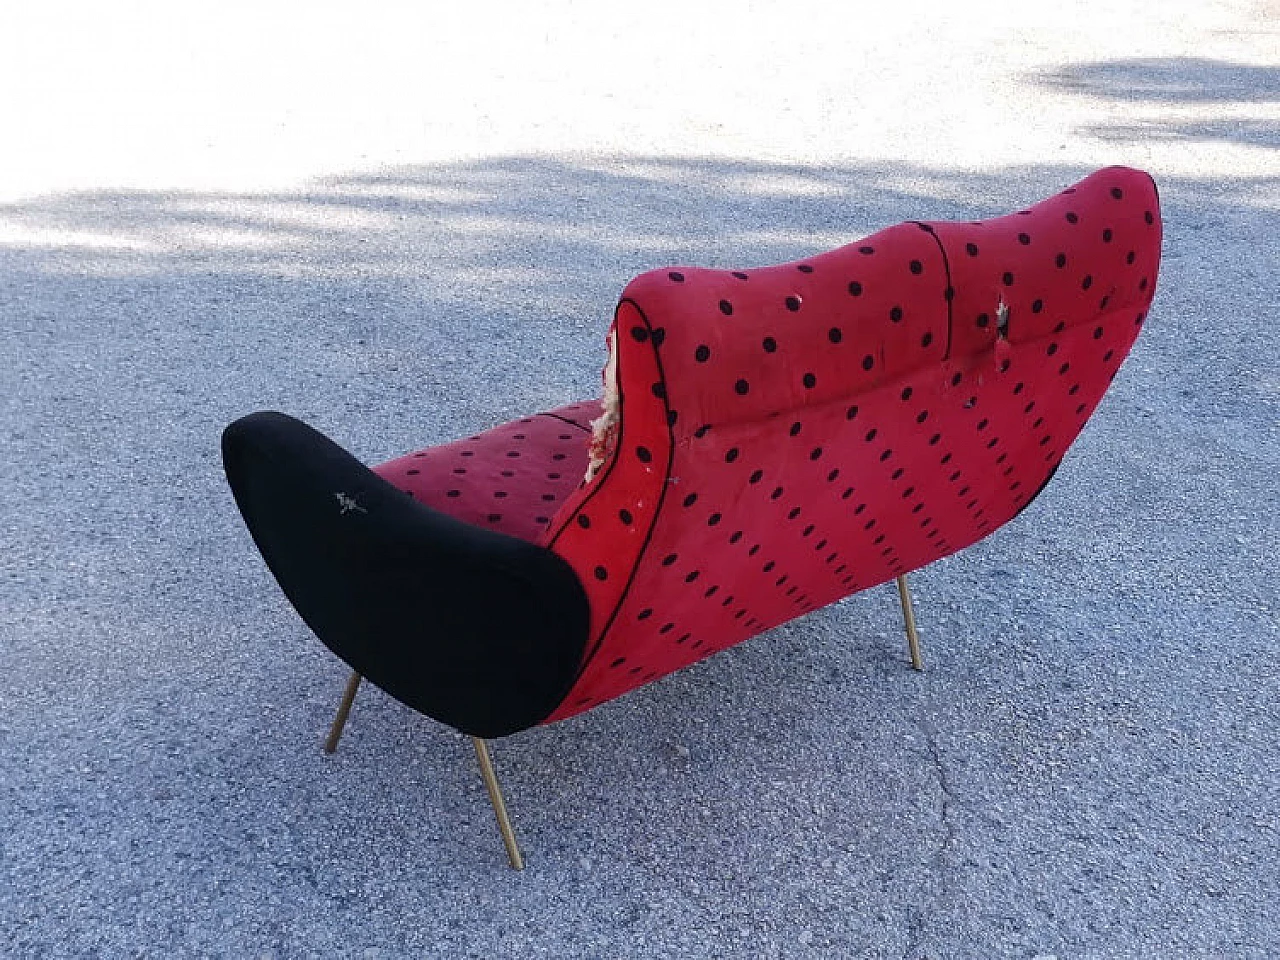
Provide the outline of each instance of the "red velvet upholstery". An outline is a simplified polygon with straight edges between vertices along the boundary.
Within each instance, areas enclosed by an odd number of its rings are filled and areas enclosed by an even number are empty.
[[[1157,195],[1148,175],[1111,167],[1027,211],[982,223],[903,224],[841,249],[792,264],[746,271],[683,268],[646,273],[626,287],[614,323],[622,417],[609,459],[594,481],[568,496],[542,540],[575,569],[590,598],[591,624],[586,656],[576,685],[547,722],[571,716],[782,622],[960,550],[1014,517],[1047,481],[1099,401],[1138,333],[1154,293],[1161,237]],[[467,509],[482,522],[489,507],[482,497]],[[461,516],[422,487],[422,497]]]
[[[374,472],[425,504],[466,522],[536,543],[561,504],[581,482],[586,469],[590,421],[600,415],[599,401],[586,401],[508,423],[466,439],[409,454],[375,467]]]

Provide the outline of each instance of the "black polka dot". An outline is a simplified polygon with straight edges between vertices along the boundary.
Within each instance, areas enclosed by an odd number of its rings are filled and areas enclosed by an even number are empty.
[[[1122,188],[1114,187],[1110,189],[1110,194],[1114,199],[1118,200],[1122,199],[1123,195]]]
[[[725,455],[725,460],[727,463],[731,463],[735,462],[739,455],[739,449],[735,447],[728,450]]]
[[[789,435],[793,437],[798,435],[802,429],[802,425],[800,421],[797,421],[792,423],[789,429]]]
[[[797,270],[803,273],[809,274],[813,273],[813,266],[806,264],[797,265]]]
[[[1090,289],[1093,283],[1093,279],[1091,275],[1086,275],[1083,279],[1081,285],[1082,289],[1086,290]]]
[[[1113,231],[1109,228],[1105,228],[1102,234],[1102,238],[1104,243],[1111,243],[1113,236]]]
[[[913,393],[912,387],[908,386],[901,391],[900,397],[904,401],[909,400]]]
[[[777,349],[777,345],[775,339],[771,337],[765,337],[762,343],[762,347],[766,352],[771,353],[775,352]]]
[[[763,476],[763,470],[757,469],[749,476],[749,483],[754,484],[759,483]]]
[[[668,272],[669,279],[675,282],[684,282],[685,277],[682,273],[675,271]]]
[[[738,395],[746,395],[749,391],[749,383],[744,379],[740,379],[736,381],[734,389]]]
[[[870,354],[864,357],[862,364],[862,368],[866,371],[870,371],[874,365],[874,359]]]
[[[1069,212],[1064,216],[1068,223],[1075,224],[1078,222],[1078,215],[1074,212]]]
[[[821,447],[817,447],[810,451],[810,460],[817,460],[822,456],[823,450]]]
[[[843,334],[839,327],[832,327],[828,332],[828,337],[831,343],[836,344],[840,343],[843,338]]]
[[[976,319],[976,325],[980,328],[985,328],[989,325],[990,319],[989,315],[986,313],[980,313]]]
[[[650,450],[643,446],[638,446],[636,449],[636,454],[639,460],[644,463],[649,463],[652,459],[652,454]]]
[[[856,404],[848,408],[846,412],[846,419],[851,420],[858,416],[859,408]]]
[[[630,511],[622,508],[619,512],[619,517],[622,523],[629,525],[633,523],[633,516]]]
[[[647,329],[641,326],[633,326],[630,331],[631,334],[634,340],[641,343],[647,340],[649,336],[649,333]]]
[[[1043,302],[1040,298],[1033,301],[1031,308],[1034,314],[1039,314],[1043,309]]]
[[[788,311],[795,312],[799,310],[801,305],[801,301],[799,297],[793,295],[786,297],[784,302]]]
[[[933,341],[933,335],[931,332],[927,332],[922,335],[921,344],[922,348],[926,348],[930,346]]]
[[[803,385],[808,389],[813,389],[816,385],[816,376],[810,372],[803,375]]]
[[[1066,253],[1058,253],[1055,259],[1055,265],[1059,268],[1064,268],[1067,262]]]
[[[920,275],[923,271],[923,264],[918,260],[911,260],[909,264],[910,272],[914,275]]]
[[[696,493],[690,493],[683,499],[683,506],[687,508],[692,506],[697,501],[698,497]]]
[[[1025,233],[1018,233],[1018,242],[1022,245],[1028,245],[1031,243],[1031,239],[1029,235]]]
[[[859,253],[865,255],[872,255],[875,251],[874,247],[867,245],[859,247]]]
[[[597,580],[601,581],[605,581],[608,576],[607,570],[602,566],[596,566],[594,570],[594,575]]]
[[[672,553],[665,556],[662,561],[662,565],[667,566],[673,565],[678,559],[678,554]]]
[[[706,345],[699,345],[695,351],[695,360],[698,362],[706,362],[710,356],[710,348]]]
[[[744,281],[749,279],[748,274],[740,271],[733,271],[731,275],[736,278]]]
[[[863,293],[863,288],[861,283],[857,281],[851,281],[848,286],[848,290],[851,296],[859,296]]]
[[[727,316],[733,314],[733,305],[727,300],[719,300],[719,308],[722,313]]]
[[[1012,272],[1006,272],[1002,275],[1002,281],[1005,286],[1012,286],[1014,283],[1014,276]]]
[[[890,311],[889,316],[892,323],[899,323],[903,318],[903,310],[901,306],[894,306]]]
[[[977,245],[971,242],[966,244],[966,253],[970,256],[976,257],[979,253],[979,249]]]

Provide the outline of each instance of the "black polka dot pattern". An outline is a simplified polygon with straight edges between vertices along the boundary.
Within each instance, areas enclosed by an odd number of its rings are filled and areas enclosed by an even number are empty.
[[[649,332],[617,338],[625,418],[615,456],[596,481],[568,496],[544,538],[577,571],[592,600],[592,643],[582,675],[554,719],[569,716],[780,623],[962,549],[1017,515],[1049,477],[1097,404],[1144,323],[1158,273],[1160,232],[1154,188],[1142,173],[1113,167],[1020,214],[979,223],[907,224],[801,263],[731,273],[691,268],[645,274],[627,287],[617,329]]]
[[[555,512],[576,488],[585,471],[591,420],[600,415],[600,404],[593,400],[509,423],[464,440],[419,451],[374,467],[377,474],[423,503],[466,522],[536,543],[543,536]]]

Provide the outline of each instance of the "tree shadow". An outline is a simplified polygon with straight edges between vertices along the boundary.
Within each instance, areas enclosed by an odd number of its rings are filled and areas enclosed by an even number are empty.
[[[0,307],[7,357],[0,374],[0,669],[15,678],[0,742],[0,778],[28,809],[86,792],[68,756],[96,756],[122,742],[94,824],[129,851],[156,835],[193,862],[225,863],[228,889],[263,880],[224,806],[203,802],[166,813],[127,786],[153,782],[154,729],[163,725],[173,755],[193,758],[189,793],[218,797],[219,784],[271,813],[284,781],[309,805],[330,810],[314,764],[253,759],[322,730],[329,704],[314,698],[323,656],[279,597],[237,518],[217,462],[221,426],[254,408],[277,407],[308,419],[371,462],[597,393],[605,332],[619,291],[636,272],[674,263],[743,268],[807,256],[907,219],[973,219],[1016,210],[1077,180],[1086,169],[1041,165],[972,172],[893,164],[784,165],[706,158],[534,156],[337,175],[289,192],[99,192],[43,197],[0,207]],[[579,850],[550,838],[580,828],[603,872],[630,852],[609,837],[632,837],[651,876],[688,875],[700,890],[716,890],[725,820],[690,821],[680,802],[725,791],[760,850],[795,844],[793,802],[843,798],[801,838],[816,864],[832,839],[897,883],[916,884],[936,815],[923,740],[912,748],[922,763],[887,764],[904,732],[945,702],[949,729],[975,731],[972,742],[939,748],[933,763],[957,762],[953,783],[1012,808],[1058,785],[1080,759],[1064,748],[1030,771],[960,760],[1008,732],[983,705],[1062,700],[1026,677],[1113,675],[1115,635],[1142,635],[1123,655],[1135,681],[1113,681],[1136,704],[1186,700],[1185,712],[1234,709],[1186,692],[1206,677],[1256,668],[1258,697],[1272,700],[1266,651],[1238,663],[1264,608],[1273,542],[1257,511],[1274,499],[1278,337],[1273,237],[1280,234],[1280,178],[1156,175],[1166,214],[1166,253],[1155,310],[1114,388],[1048,495],[996,539],[925,573],[941,669],[908,686],[897,639],[878,638],[869,597],[726,653],[569,722],[529,734],[514,777],[524,821],[558,876],[579,863]],[[395,859],[453,864],[466,850],[433,845],[378,780],[354,803],[372,847],[404,835]],[[15,817],[9,849],[67,847],[87,815],[71,826]],[[280,848],[323,869],[331,827],[324,820],[292,822]],[[1062,743],[1081,732],[1072,704],[1025,719],[1026,742]],[[669,747],[676,736],[716,760],[647,796],[659,762],[685,776]],[[824,753],[818,785],[787,786],[810,745],[859,741],[872,746]],[[1215,644],[1158,625],[1188,623],[1186,583],[1196,583],[1196,616],[1214,613]],[[1049,644],[1024,623],[1048,603],[1071,636]],[[1000,565],[1018,567],[1037,601],[987,588]],[[1172,662],[1187,685],[1148,698],[1133,691]],[[1157,787],[1141,795],[1142,809],[1180,816],[1187,799]],[[153,862],[127,853],[111,869],[131,882],[152,876]],[[758,796],[719,783],[723,776],[759,784],[767,767],[784,786]],[[1079,825],[1098,789],[1084,776],[1064,830]],[[220,753],[229,716],[258,741]],[[180,720],[130,731],[126,717],[159,715],[172,703]],[[1135,869],[1156,869],[1163,851],[1132,844]],[[898,910],[887,893],[870,891],[863,914]],[[433,916],[432,884],[412,883],[425,899],[408,913]],[[296,884],[285,891],[316,910],[324,895]],[[534,894],[514,892],[514,911],[544,910]],[[36,899],[60,896],[43,873],[34,880]],[[413,756],[432,777],[453,760]],[[487,882],[450,877],[464,894],[463,903]],[[173,866],[164,893],[194,884]],[[1045,896],[1080,899],[1063,881]],[[1237,793],[1265,805],[1250,781]],[[676,831],[680,843],[643,847]],[[1204,728],[1231,729],[1216,712]]]
[[[1101,140],[1118,143],[1181,142],[1225,142],[1280,151],[1280,120],[1262,119],[1224,119],[1197,121],[1145,121],[1128,124],[1101,124],[1088,127],[1087,132]]]
[[[1280,67],[1256,66],[1196,57],[1168,57],[1164,58],[1137,58],[1067,65],[1052,73],[1038,78],[1043,84],[1062,91],[1136,103],[1158,103],[1168,105],[1248,103],[1271,103],[1280,101]]]

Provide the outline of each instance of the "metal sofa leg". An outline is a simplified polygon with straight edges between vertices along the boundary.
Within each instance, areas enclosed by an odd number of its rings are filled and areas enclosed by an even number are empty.
[[[360,673],[353,671],[347,682],[345,690],[324,745],[324,749],[327,754],[333,754],[336,750],[351,709],[353,701],[362,679]]]
[[[488,750],[486,741],[477,737],[471,737],[480,766],[482,774],[500,829],[511,867],[516,870],[523,870],[524,864],[507,811],[501,790]]]
[[[914,669],[921,671],[923,667],[911,596],[906,575],[897,576],[897,583],[909,648],[911,663]]]

